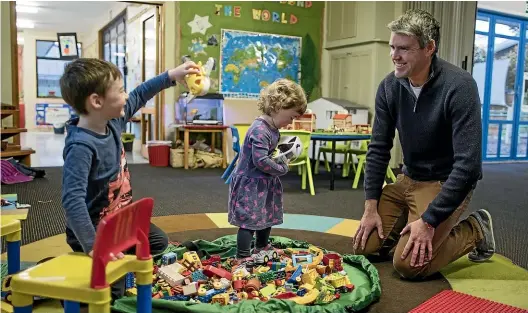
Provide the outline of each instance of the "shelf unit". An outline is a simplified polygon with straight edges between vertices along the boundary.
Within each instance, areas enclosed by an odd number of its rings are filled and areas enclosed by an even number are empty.
[[[36,152],[32,149],[28,148],[22,148],[20,144],[20,133],[28,131],[27,129],[18,127],[19,121],[18,117],[19,113],[17,106],[2,104],[1,111],[1,124],[3,124],[4,119],[10,116],[13,117],[12,127],[6,128],[2,125],[0,130],[1,134],[1,140],[2,142],[0,155],[2,159],[9,158],[14,158],[26,165],[30,166],[30,156]],[[12,138],[12,142],[8,142],[10,138]]]
[[[0,154],[1,159],[14,158],[26,165],[30,166],[30,156],[35,153],[35,150],[28,148],[22,148],[20,144],[20,133],[28,131],[27,129],[19,127],[19,99],[18,76],[18,52],[16,26],[16,20],[15,2],[9,2],[10,26],[11,65],[12,106],[11,104],[1,103],[0,116],[1,149]],[[9,127],[4,127],[4,121],[11,116],[13,121]]]

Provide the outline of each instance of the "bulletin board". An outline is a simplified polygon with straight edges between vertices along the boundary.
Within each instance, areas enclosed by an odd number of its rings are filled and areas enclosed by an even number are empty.
[[[36,103],[36,126],[52,125],[56,123],[65,123],[70,119],[75,116],[73,109],[67,104],[56,104],[40,103]]]
[[[324,9],[324,2],[298,1],[254,1],[246,2],[224,1],[204,1],[199,3],[187,1],[179,2],[180,10],[180,55],[190,55],[194,62],[200,61],[204,64],[210,56],[217,61],[217,65],[211,74],[211,92],[217,93],[229,86],[221,86],[220,76],[221,71],[227,69],[221,62],[222,40],[222,30],[239,31],[274,35],[280,38],[300,37],[300,78],[301,84],[308,94],[319,85],[322,48],[322,32]],[[269,78],[254,77],[261,87],[268,83]],[[296,79],[295,74],[288,78]],[[250,89],[250,93],[254,92]]]
[[[285,78],[300,83],[300,67],[301,45],[302,41],[301,37],[272,34],[222,29],[221,34],[220,63],[219,74],[220,91],[226,98],[258,98],[261,89],[280,78]]]

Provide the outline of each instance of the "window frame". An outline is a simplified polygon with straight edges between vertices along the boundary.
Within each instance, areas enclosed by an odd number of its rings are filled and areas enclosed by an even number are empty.
[[[39,82],[38,61],[40,60],[63,61],[71,62],[74,60],[68,59],[61,59],[60,56],[56,58],[52,57],[39,57],[37,53],[38,48],[37,50],[38,44],[40,42],[48,42],[55,43],[59,44],[57,40],[45,39],[36,39],[35,42],[35,63],[36,71],[35,69],[36,89],[36,99],[62,99],[62,94],[59,98],[59,96],[39,96]],[[80,51],[79,56],[82,57],[83,50],[82,49],[82,42],[78,42],[77,44],[81,47]],[[58,45],[56,49],[59,49]],[[79,47],[77,47],[77,48],[79,52]]]
[[[118,59],[121,56],[115,56],[116,59],[114,63],[112,60],[112,52],[110,43],[112,43],[112,36],[111,32],[114,28],[116,32],[116,37],[113,39],[116,46],[116,52],[117,50],[117,46],[120,35],[123,35],[123,45],[125,56],[122,56],[124,65],[122,74],[125,91],[128,91],[127,80],[128,76],[127,57],[126,53],[127,47],[127,11],[126,9],[121,12],[113,19],[99,31],[100,37],[100,49],[99,54],[101,59],[112,63],[118,67],[119,62]],[[105,57],[105,44],[109,43],[109,61]],[[118,32],[117,26],[122,22],[123,24],[123,28],[121,32]],[[109,41],[105,41],[105,35],[108,34]]]

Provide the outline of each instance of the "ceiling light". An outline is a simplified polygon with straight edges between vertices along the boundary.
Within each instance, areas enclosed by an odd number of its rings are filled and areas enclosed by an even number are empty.
[[[34,28],[34,23],[31,21],[27,20],[23,20],[21,19],[22,20],[17,20],[16,25],[17,23],[17,28]]]
[[[38,8],[33,6],[28,6],[16,5],[16,11],[19,13],[38,13]]]
[[[30,1],[18,0],[17,2],[16,0],[17,5],[28,6],[37,6],[39,5],[35,2],[37,1]]]

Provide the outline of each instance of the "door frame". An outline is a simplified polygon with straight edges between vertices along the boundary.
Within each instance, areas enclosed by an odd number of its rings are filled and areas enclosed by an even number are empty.
[[[488,44],[486,56],[486,65],[484,91],[482,122],[482,160],[488,162],[521,161],[528,161],[528,154],[524,157],[517,157],[518,133],[520,125],[528,125],[528,121],[520,121],[520,117],[522,102],[522,91],[524,76],[524,56],[526,55],[525,48],[528,42],[526,33],[528,25],[528,19],[522,17],[484,9],[477,9],[477,18],[482,17],[489,18],[489,28],[488,32],[484,32],[475,30],[475,35],[488,36]],[[494,49],[495,37],[503,38],[519,41],[518,55],[515,84],[515,95],[513,104],[514,108],[513,117],[513,121],[496,121],[492,120],[491,124],[495,124],[499,125],[497,145],[497,157],[491,158],[487,156],[488,131],[490,123],[489,111],[491,92],[491,79],[493,71]],[[519,23],[521,30],[518,38],[504,35],[496,35],[494,26],[497,19],[504,21]],[[511,148],[509,157],[500,157],[500,151],[502,129],[503,125],[507,125],[512,124]]]
[[[163,105],[165,102],[165,90],[163,90],[157,94],[154,108],[142,108],[140,111],[141,122],[140,124],[141,130],[140,129],[142,149],[145,145],[146,147],[147,135],[157,140],[165,138],[165,106]],[[156,34],[157,38],[157,52],[156,50],[157,60],[156,64],[158,73],[159,74],[165,69],[165,48],[164,44],[165,34],[165,7],[163,2],[157,1],[122,1],[126,3],[148,5],[155,8],[156,15],[157,30]],[[100,59],[103,59],[103,41],[101,30],[105,28],[113,22],[115,18],[100,29],[99,34],[99,46],[100,44],[99,55]],[[149,128],[152,121],[154,125],[152,135]],[[124,8],[116,17],[125,12],[127,12],[127,8]],[[143,64],[140,66],[143,72]],[[140,61],[143,63],[143,57]]]

